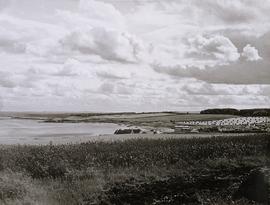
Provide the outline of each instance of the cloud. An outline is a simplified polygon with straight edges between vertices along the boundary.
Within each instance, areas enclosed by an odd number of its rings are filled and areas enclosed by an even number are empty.
[[[110,22],[110,24],[114,27],[121,28],[125,27],[125,20],[122,14],[111,4],[95,0],[80,0],[79,5],[79,13],[89,19],[94,19],[100,23],[106,23]]]
[[[206,24],[214,24],[218,25],[222,24],[231,25],[254,23],[260,20],[266,20],[270,18],[267,15],[267,11],[270,7],[269,1],[265,0],[259,0],[255,2],[252,0],[244,0],[246,1],[238,0],[229,0],[225,1],[221,0],[207,0],[201,1],[193,0],[187,1],[172,1],[166,9],[172,11],[176,13],[181,11],[184,12],[184,16],[187,17],[191,12],[190,18],[196,22],[202,23],[203,27]]]
[[[16,87],[16,85],[13,79],[12,78],[12,74],[11,74],[7,72],[1,72],[0,70],[0,87],[8,88],[12,88]]]
[[[69,59],[63,64],[62,68],[58,69],[57,71],[52,74],[52,75],[65,77],[74,77],[78,75],[76,68],[79,64],[79,62],[77,60],[73,59]]]
[[[219,35],[208,37],[197,35],[196,37],[187,39],[189,44],[189,48],[187,52],[186,51],[186,56],[189,57],[196,59],[200,59],[207,60],[207,59],[216,60],[220,61],[222,63],[233,62],[238,60],[240,56],[238,52],[238,50],[231,41],[227,38],[223,36]]]
[[[105,79],[112,80],[117,80],[126,79],[126,77],[116,74],[105,71],[97,71],[96,73],[98,77]]]
[[[134,87],[133,87],[129,85],[127,85],[123,83],[119,83],[118,85],[117,83],[116,89],[116,93],[118,93],[120,95],[128,95],[126,96],[131,95],[134,93]]]
[[[110,83],[104,83],[101,85],[100,86],[98,90],[101,94],[104,94],[109,95],[113,93],[114,91],[114,85]]]
[[[78,8],[72,11],[62,10],[56,10],[56,13],[48,18],[47,22],[32,20],[32,16],[27,16],[27,18],[21,18],[7,14],[0,15],[0,51],[16,53],[26,53],[34,57],[43,58],[49,61],[53,61],[53,59],[58,59],[58,61],[65,61],[71,56],[76,56],[78,53],[82,55],[95,55],[99,56],[105,60],[117,61],[129,63],[137,63],[142,56],[143,44],[136,36],[130,34],[125,27],[125,19],[119,11],[110,4],[92,0],[91,1],[81,0],[78,4]],[[56,22],[52,23],[50,18]],[[15,6],[12,3],[12,8]],[[38,9],[40,9],[35,3]]]
[[[139,60],[140,52],[142,49],[140,41],[135,38],[127,33],[114,30],[108,30],[105,28],[100,27],[96,27],[88,30],[80,30],[72,32],[62,39],[61,43],[64,47],[73,51],[77,51],[82,54],[89,55],[100,55],[103,59],[108,60],[124,62],[129,63],[134,63]]]
[[[228,39],[224,38],[221,42],[227,42],[227,47],[223,45],[222,46],[202,46],[208,44],[203,42],[209,42],[203,38],[199,38],[200,40],[195,41],[195,47],[193,44],[192,49],[195,51],[191,52],[194,61],[184,64],[179,63],[174,65],[154,64],[152,65],[154,70],[160,73],[164,73],[176,78],[193,78],[210,83],[239,84],[270,84],[270,50],[267,43],[270,38],[269,32],[258,38],[253,39],[254,47],[253,47],[248,44],[244,47],[240,57],[240,53],[234,51],[238,50]],[[207,57],[215,58],[215,52],[217,56],[221,56],[222,61],[217,60],[214,64],[207,61]],[[222,54],[218,53],[220,47],[222,51],[228,51],[228,53]],[[193,62],[199,59],[200,59],[202,65]],[[258,54],[260,50],[261,56]],[[214,42],[212,45],[217,45]],[[200,58],[195,58],[199,55]]]
[[[0,97],[0,112],[2,110],[3,106],[3,100],[1,96]]]
[[[219,20],[229,24],[234,23],[234,24],[239,23],[247,22],[247,23],[255,20],[259,14],[255,8],[254,10],[254,7],[249,5],[250,2],[253,5],[251,1],[235,1],[231,0],[227,1],[218,1],[220,0],[215,1],[207,0],[203,2],[198,2],[193,0],[198,7],[201,8],[206,16],[210,16],[215,17]]]
[[[205,69],[201,69],[197,67],[186,67],[178,66],[166,67],[157,65],[153,65],[153,69],[158,72],[167,74],[175,78],[193,78],[204,81],[210,83],[235,84],[270,84],[270,74],[269,69],[270,63],[266,62],[254,61],[250,62],[244,61],[246,62],[237,62],[233,64],[211,67],[205,67]]]
[[[243,51],[241,55],[248,61],[256,61],[261,59],[263,59],[259,56],[258,51],[255,47],[253,47],[248,44],[249,45],[246,45],[243,49]]]
[[[208,83],[201,81],[196,80],[192,83],[186,84],[181,87],[181,90],[185,91],[187,95],[193,95],[206,96],[210,97],[214,96],[218,97],[223,96],[237,97],[246,96],[252,96],[257,95],[266,96],[267,90],[269,86],[261,85],[238,85],[218,84],[214,84]]]
[[[24,52],[25,48],[24,40],[26,36],[23,34],[22,33],[18,34],[18,33],[20,29],[16,29],[14,28],[18,25],[14,25],[12,21],[7,21],[6,18],[1,18],[0,16],[0,51],[3,51],[13,53],[19,53]]]
[[[115,67],[109,66],[105,64],[106,65],[98,66],[100,67],[95,70],[96,77],[97,77],[102,80],[110,81],[132,80],[131,77],[135,78],[135,76],[134,76],[138,71],[138,67],[136,64],[128,65],[128,67],[127,68],[126,64],[117,63],[116,65],[115,63]],[[114,68],[117,67],[117,69]]]
[[[200,83],[187,84],[182,87],[183,90],[189,95],[226,95],[228,94],[227,90],[217,89],[211,84],[202,82],[198,82]]]

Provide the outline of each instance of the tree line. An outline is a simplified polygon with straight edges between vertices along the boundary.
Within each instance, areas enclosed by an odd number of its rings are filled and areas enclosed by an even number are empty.
[[[255,117],[270,116],[270,109],[266,108],[248,109],[242,109],[240,110],[232,108],[218,108],[214,109],[209,109],[203,110],[199,113],[202,114],[218,114],[235,115],[247,117]]]

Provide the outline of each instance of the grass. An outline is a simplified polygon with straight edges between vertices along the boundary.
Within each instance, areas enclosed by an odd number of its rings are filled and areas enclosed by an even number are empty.
[[[113,114],[107,115],[109,114],[99,115],[72,115],[55,118],[52,117],[47,119],[46,122],[97,122],[123,124],[138,126],[162,127],[167,127],[171,128],[175,126],[175,122],[186,121],[200,121],[217,120],[221,120],[234,117],[236,117],[232,115],[228,115],[206,114],[194,114],[172,113],[154,113],[148,114],[144,113],[130,114]]]
[[[80,144],[35,146],[4,146],[0,148],[0,204],[61,204],[120,204],[227,204],[233,204],[232,196],[241,182],[253,168],[266,166],[268,162],[270,143],[270,135],[255,135],[253,136],[184,139],[139,139],[120,142],[92,142]],[[245,199],[241,199],[234,202],[234,204],[253,204]]]

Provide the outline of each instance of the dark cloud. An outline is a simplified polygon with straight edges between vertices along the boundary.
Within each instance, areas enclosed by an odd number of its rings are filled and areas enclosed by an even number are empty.
[[[207,67],[204,69],[200,69],[196,67],[188,67],[184,68],[180,66],[168,67],[157,66],[153,66],[154,70],[161,73],[165,73],[170,75],[174,77],[191,78],[195,78],[199,80],[205,81],[209,83],[237,84],[270,84],[270,63],[267,61],[262,61],[248,62],[237,62],[233,64],[221,66],[211,67]]]

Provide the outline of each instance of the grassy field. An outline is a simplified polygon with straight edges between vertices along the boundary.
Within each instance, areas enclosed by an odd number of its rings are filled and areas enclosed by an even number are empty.
[[[40,119],[46,122],[69,122],[73,123],[80,122],[95,122],[110,123],[123,124],[135,126],[161,127],[171,128],[175,126],[174,122],[187,121],[198,121],[221,120],[234,117],[236,116],[230,115],[207,114],[189,113],[167,112],[158,112],[156,113],[65,113],[54,114],[44,113],[10,113],[9,116],[17,117],[21,118]]]
[[[255,204],[244,199],[239,199],[232,203],[232,196],[241,182],[253,168],[266,166],[269,158],[270,136],[265,135],[209,138],[183,139],[141,139],[118,142],[93,142],[69,145],[25,146],[1,146],[0,151],[0,204],[25,204],[30,205],[49,204],[53,205],[100,204],[135,204],[211,204]]]

